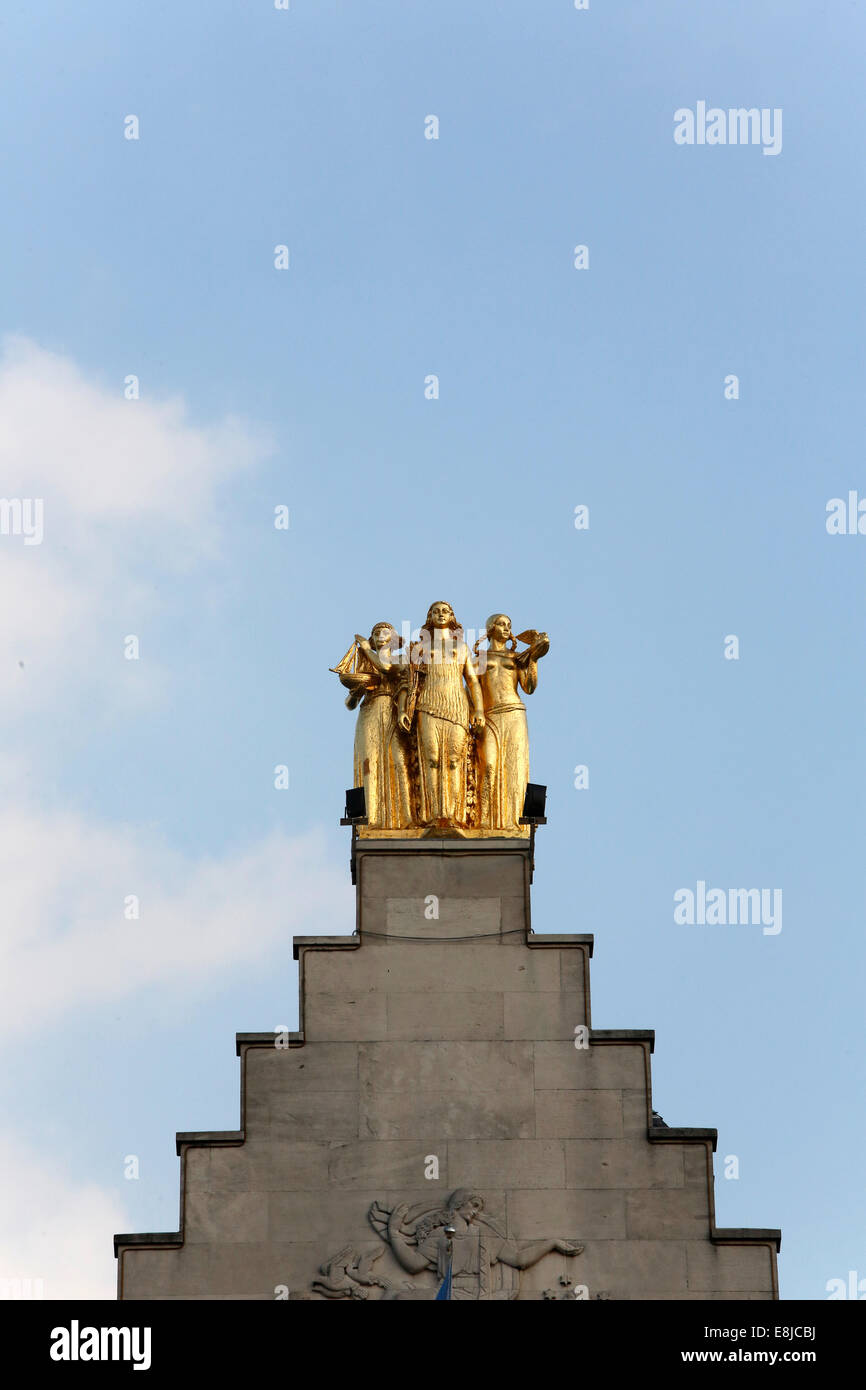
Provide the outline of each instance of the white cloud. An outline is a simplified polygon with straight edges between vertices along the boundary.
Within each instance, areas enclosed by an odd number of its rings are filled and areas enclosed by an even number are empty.
[[[6,1176],[0,1187],[0,1300],[25,1296],[49,1299],[112,1299],[116,1297],[116,1266],[111,1247],[111,1234],[129,1229],[129,1217],[119,1197],[93,1184],[75,1183],[63,1170],[57,1158],[5,1136],[0,1139],[0,1169]]]
[[[232,417],[214,427],[196,427],[187,422],[181,397],[165,401],[125,400],[120,380],[114,390],[87,380],[74,363],[23,338],[6,337],[0,367],[0,456],[3,460],[4,488],[13,495],[46,497],[80,521],[130,519],[167,521],[196,530],[210,504],[214,487],[254,460],[265,445]]]
[[[278,831],[252,846],[214,859],[185,857],[152,832],[99,824],[78,815],[18,810],[0,813],[0,880],[3,884],[4,931],[0,943],[0,1031],[12,1032],[31,1021],[35,1010],[53,1016],[101,1002],[121,1000],[148,986],[182,988],[185,994],[212,987],[215,978],[237,963],[251,964],[293,933],[332,931],[352,928],[352,891],[345,872],[326,860],[324,835],[313,833],[293,839]],[[139,918],[124,916],[127,898],[138,897]]]
[[[44,536],[40,545],[25,545],[22,535],[0,534],[0,579],[5,597],[0,624],[0,707],[5,717],[53,703],[62,674],[67,709],[94,686],[121,699],[159,692],[162,678],[151,660],[133,687],[124,678],[121,644],[129,621],[143,623],[160,611],[162,587],[171,595],[173,579],[217,554],[219,489],[266,456],[270,444],[233,417],[203,428],[189,423],[182,400],[125,400],[120,380],[112,389],[88,380],[72,362],[21,338],[6,338],[0,360],[0,494],[7,499],[42,499]]]

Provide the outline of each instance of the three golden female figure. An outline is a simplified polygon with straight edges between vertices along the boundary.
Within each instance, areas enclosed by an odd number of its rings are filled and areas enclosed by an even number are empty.
[[[470,652],[450,604],[440,601],[431,605],[418,639],[407,652],[401,650],[401,638],[390,623],[376,623],[368,640],[356,635],[353,646],[334,670],[348,690],[347,708],[359,708],[355,737],[354,785],[364,787],[369,830],[521,835],[527,832],[519,824],[529,772],[529,750],[525,708],[518,690],[531,694],[537,686],[537,661],[549,651],[548,635],[531,630],[514,637],[508,616],[494,613],[487,621],[485,635]]]

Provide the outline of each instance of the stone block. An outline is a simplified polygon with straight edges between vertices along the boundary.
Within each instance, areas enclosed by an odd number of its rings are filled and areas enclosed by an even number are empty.
[[[432,1043],[418,1042],[366,1042],[359,1046],[359,1078],[363,1093],[380,1090],[409,1092],[418,1089],[466,1094],[501,1092],[517,1089],[522,1092],[532,1084],[532,1044],[525,1042],[452,1040]]]
[[[447,990],[422,994],[417,992],[389,993],[387,997],[387,1035],[389,1039],[420,1040],[447,1040],[458,1039],[481,1040],[503,1038],[503,994],[491,992],[458,992]]]
[[[286,1286],[292,1292],[305,1290],[318,1272],[322,1257],[312,1243],[274,1244],[250,1242],[224,1251],[215,1247],[210,1268],[209,1281],[211,1289],[220,1296],[233,1299],[244,1298],[274,1301],[278,1286]]]
[[[558,991],[557,992],[509,993],[504,994],[504,1019],[505,1037],[536,1040],[571,1039],[573,1044],[575,1027],[585,1022],[585,1001],[582,995]]]
[[[512,1140],[451,1141],[448,1145],[448,1172],[455,1186],[523,1188],[561,1188],[565,1186],[565,1163],[562,1140]]]
[[[438,918],[428,919],[425,915],[427,904],[424,896],[407,898],[386,897],[386,933],[399,937],[427,939],[488,936],[499,941],[501,925],[501,899],[497,897],[463,897],[438,895]]]
[[[354,1091],[305,1092],[273,1096],[270,1105],[269,1139],[280,1139],[299,1140],[337,1140],[357,1138],[359,1133],[359,1097],[357,1087]]]
[[[254,1241],[264,1241],[267,1237],[268,1206],[266,1193],[258,1191],[232,1193],[218,1192],[204,1192],[197,1190],[187,1193],[185,1202],[184,1225],[184,1245],[203,1244],[221,1246]]]
[[[311,991],[305,981],[304,1000],[304,1032],[308,1042],[341,1040],[350,1041],[385,1038],[387,1033],[385,994],[379,991],[355,991],[350,995],[337,991],[319,992]]]
[[[248,1142],[244,1147],[250,1173],[249,1186],[256,1191],[299,1190],[322,1189],[328,1185],[328,1172],[331,1148],[327,1142],[278,1140]]]
[[[634,1090],[623,1090],[622,1095],[623,1119],[623,1133],[624,1137],[646,1138],[650,1117],[650,1110],[646,1088],[642,1088]]]
[[[633,1141],[610,1139],[574,1139],[563,1141],[567,1164],[567,1187],[598,1189],[611,1187],[631,1189],[652,1188],[677,1188],[683,1186],[683,1162],[679,1146],[640,1144]]]
[[[587,1049],[576,1049],[572,1043],[561,1041],[537,1041],[535,1045],[535,1072],[536,1084],[540,1090],[575,1089],[643,1089],[646,1083],[645,1053],[643,1045],[630,1043],[592,1045]]]
[[[227,1194],[250,1191],[250,1169],[246,1145],[234,1147],[213,1147],[187,1148],[183,1154],[185,1192],[200,1191]]]
[[[725,1292],[759,1292],[772,1288],[772,1257],[769,1245],[718,1245],[707,1242],[692,1241],[686,1246],[689,1289],[702,1294]]]
[[[187,1246],[172,1250],[132,1249],[122,1253],[122,1295],[124,1300],[154,1299],[178,1297],[183,1298],[209,1286],[210,1247],[206,1245]]]
[[[587,957],[583,947],[564,947],[549,953],[558,957],[559,961],[561,989],[583,997],[587,991]],[[533,955],[548,955],[548,949],[533,951]]]
[[[507,1092],[414,1089],[397,1091],[370,1090],[362,1098],[360,1112],[360,1135],[364,1138],[391,1139],[411,1139],[422,1129],[437,1135],[441,1141],[436,1152],[443,1148],[444,1142],[453,1139],[535,1138],[535,1119],[531,1091],[524,1085]]]
[[[275,1245],[285,1245],[297,1242],[311,1242],[317,1253],[316,1265],[347,1243],[372,1242],[378,1239],[368,1219],[368,1213],[373,1201],[382,1202],[383,1194],[381,1189],[340,1191],[332,1188],[326,1193],[312,1195],[307,1192],[273,1192],[268,1195],[268,1240]]]
[[[503,944],[525,943],[529,936],[529,926],[525,901],[522,896],[502,897],[500,919]]]
[[[253,1135],[265,1137],[270,1121],[270,1091],[254,1086],[250,1089],[242,1078],[241,1126],[248,1138]],[[241,1067],[241,1075],[244,1079],[243,1061]]]
[[[376,939],[373,933],[387,935],[387,900],[384,895],[374,894],[366,894],[363,899],[359,920],[363,924],[361,928],[363,947],[369,944]]]
[[[456,985],[477,992],[560,991],[558,953],[550,951],[528,951],[523,944],[504,943],[500,937],[492,936],[487,940],[453,944],[431,940],[417,943],[391,939],[366,942],[360,952],[308,952],[304,961],[307,991],[368,991],[377,989],[389,992],[447,993]]]
[[[423,1179],[426,1155],[433,1153],[439,1157],[440,1179],[449,1172],[449,1165],[439,1137],[429,1129],[421,1128],[413,1141],[360,1141],[332,1144],[329,1157],[329,1178],[331,1185],[347,1189],[360,1188],[366,1190],[417,1186]]]
[[[389,854],[384,853],[368,854],[359,853],[358,885],[363,907],[368,897],[415,898],[434,894],[440,897],[524,897],[524,858],[522,854],[495,855],[458,852],[454,855],[437,853]]]
[[[643,1190],[628,1193],[626,1197],[627,1236],[634,1240],[710,1239],[710,1216],[706,1187],[689,1186],[673,1191],[667,1188]]]
[[[507,1194],[508,1232],[510,1238],[523,1241],[551,1238],[571,1239],[584,1243],[589,1240],[626,1239],[625,1193],[613,1190],[583,1191],[561,1189],[549,1191],[512,1190]]]
[[[621,1091],[588,1090],[584,1091],[568,1090],[564,1091],[537,1091],[535,1096],[536,1138],[621,1138],[623,1134]]]
[[[632,1297],[643,1298],[664,1292],[676,1294],[687,1291],[685,1242],[646,1240],[601,1240],[588,1243],[584,1254],[575,1261],[578,1282],[587,1284],[591,1298],[596,1292],[609,1291],[616,1300]]]
[[[683,1144],[684,1178],[686,1185],[693,1185],[705,1191],[713,1185],[713,1164],[712,1149],[709,1143]]]
[[[308,1041],[305,1046],[284,1049],[270,1048],[250,1048],[245,1051],[246,1081],[247,1099],[251,1094],[272,1093],[283,1094],[310,1091],[320,1092],[329,1090],[346,1091],[356,1087],[358,1075],[358,1049],[355,1041],[343,1042]]]
[[[184,1174],[184,1180],[187,1191],[197,1188],[206,1189],[209,1185],[209,1171],[211,1154],[216,1151],[211,1148],[187,1148],[182,1161],[185,1165]]]

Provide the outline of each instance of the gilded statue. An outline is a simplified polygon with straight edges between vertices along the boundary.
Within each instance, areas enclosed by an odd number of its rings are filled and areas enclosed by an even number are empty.
[[[391,623],[377,622],[367,640],[357,634],[351,648],[333,670],[350,693],[345,702],[350,711],[358,708],[354,749],[354,785],[365,789],[367,826],[361,834],[417,837],[441,833],[471,837],[528,835],[520,823],[529,772],[529,749],[525,707],[519,693],[532,694],[537,687],[538,662],[549,650],[548,634],[531,629],[514,636],[508,615],[493,613],[472,652],[450,603],[438,601],[430,605],[425,622],[407,649]]]
[[[369,640],[356,634],[354,644],[333,670],[350,692],[345,702],[350,710],[360,705],[356,726],[354,748],[354,786],[364,786],[368,824],[373,827],[391,830],[410,827],[413,818],[408,743],[402,731],[401,719],[406,709],[407,685],[405,666],[399,659],[399,635],[390,623],[381,622],[374,625]]]
[[[470,730],[481,732],[485,724],[480,681],[451,605],[441,600],[431,604],[425,623],[410,651],[408,706],[398,722],[408,733],[414,716],[418,765],[417,814],[420,825],[431,828],[452,828],[467,825],[467,756]]]
[[[514,829],[519,825],[529,773],[529,746],[526,713],[519,691],[531,694],[535,691],[538,678],[537,661],[549,651],[549,635],[531,630],[514,637],[509,616],[499,613],[488,618],[486,625],[487,646],[479,663],[479,676],[483,699],[485,721],[483,735],[478,744],[479,820],[481,827],[492,829]],[[517,651],[517,641],[530,644],[522,651]],[[480,642],[475,644],[478,657]]]

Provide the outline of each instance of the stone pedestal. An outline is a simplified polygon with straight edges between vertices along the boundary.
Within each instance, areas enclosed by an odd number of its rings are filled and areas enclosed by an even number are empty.
[[[301,987],[300,1032],[240,1034],[236,1041],[241,1063],[241,1129],[179,1135],[182,1228],[177,1233],[116,1236],[120,1299],[431,1299],[450,1259],[455,1299],[776,1299],[778,1231],[715,1228],[712,1165],[716,1131],[654,1125],[650,1078],[651,1030],[592,1030],[589,983],[592,936],[533,933],[530,924],[531,847],[526,841],[364,841],[356,844],[357,934],[296,938]]]

